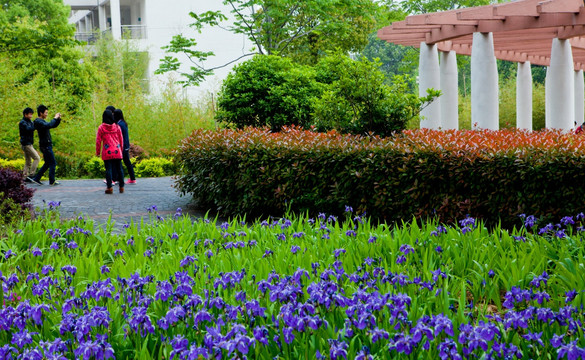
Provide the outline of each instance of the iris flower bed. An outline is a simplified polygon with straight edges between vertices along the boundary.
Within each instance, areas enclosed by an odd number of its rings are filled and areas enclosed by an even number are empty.
[[[510,231],[486,229],[479,220],[468,217],[451,226],[432,222],[403,224],[397,227],[375,226],[347,206],[343,219],[321,214],[314,218],[295,216],[247,223],[239,219],[227,222],[205,219],[194,221],[178,212],[167,220],[157,215],[155,207],[150,208],[153,223],[128,224],[121,235],[95,228],[91,219],[59,220],[58,204],[51,204],[43,218],[21,224],[0,243],[1,257],[0,359],[245,359],[494,359],[531,358],[576,359],[585,357],[584,316],[583,214],[565,218],[558,224],[539,224],[533,216],[523,216],[524,227]]]

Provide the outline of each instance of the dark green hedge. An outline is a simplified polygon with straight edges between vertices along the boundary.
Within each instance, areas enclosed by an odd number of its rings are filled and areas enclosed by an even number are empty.
[[[451,222],[469,215],[480,218],[491,224],[501,221],[504,226],[519,224],[518,214],[524,214],[555,219],[568,215],[575,215],[585,209],[585,189],[580,185],[585,179],[585,158],[581,152],[572,150],[546,152],[541,147],[525,148],[521,152],[508,150],[502,151],[462,150],[423,146],[407,136],[396,139],[364,138],[333,133],[321,134],[308,131],[289,130],[276,134],[264,130],[248,129],[244,131],[195,131],[180,147],[175,158],[181,171],[177,181],[179,190],[193,195],[203,206],[220,211],[223,216],[242,214],[253,215],[282,215],[289,206],[293,211],[324,212],[330,214],[341,214],[346,204],[376,220],[391,222],[416,218],[436,217],[445,222]]]

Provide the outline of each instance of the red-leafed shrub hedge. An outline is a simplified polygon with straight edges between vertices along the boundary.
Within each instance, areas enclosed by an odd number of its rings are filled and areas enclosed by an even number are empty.
[[[24,179],[22,173],[10,168],[0,168],[0,226],[7,224],[19,218],[27,218],[31,216],[32,204],[29,202],[32,200],[34,189],[28,188],[24,186],[23,181]]]
[[[180,191],[192,194],[202,205],[219,210],[224,215],[244,214],[255,215],[281,215],[287,207],[297,211],[341,213],[347,205],[376,219],[389,222],[436,216],[442,221],[448,222],[470,215],[494,223],[500,220],[507,226],[518,223],[518,214],[525,214],[555,218],[576,214],[585,210],[585,137],[552,131],[528,132],[511,130],[493,131],[440,131],[422,130],[406,131],[394,138],[362,137],[335,133],[319,133],[288,128],[277,134],[264,129],[249,128],[244,130],[196,131],[182,143],[175,157],[181,170],[177,181]]]

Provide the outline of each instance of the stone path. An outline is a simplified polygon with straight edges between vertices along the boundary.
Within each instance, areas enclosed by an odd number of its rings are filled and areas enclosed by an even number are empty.
[[[188,214],[194,218],[200,218],[204,216],[203,212],[197,209],[189,195],[182,196],[176,191],[172,177],[162,177],[160,178],[138,178],[136,184],[126,184],[124,193],[120,194],[116,185],[114,189],[114,194],[108,196],[104,193],[106,186],[101,179],[79,180],[57,180],[62,184],[58,186],[49,186],[46,180],[44,185],[26,184],[32,188],[36,189],[33,199],[33,204],[37,212],[48,207],[49,202],[60,202],[59,210],[62,219],[71,219],[82,214],[92,218],[100,225],[105,224],[111,214],[117,228],[133,219],[135,223],[140,223],[141,218],[148,220],[150,215],[148,211],[152,206],[156,206],[158,215],[165,216],[173,216],[180,207],[183,214]]]

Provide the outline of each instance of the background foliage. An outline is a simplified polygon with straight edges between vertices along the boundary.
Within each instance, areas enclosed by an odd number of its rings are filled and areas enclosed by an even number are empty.
[[[243,128],[247,126],[261,127],[266,125],[276,132],[284,125],[295,125],[307,128],[313,126],[320,131],[335,129],[344,133],[364,134],[371,133],[383,136],[405,129],[408,121],[418,116],[420,109],[434,99],[439,93],[431,90],[427,97],[421,98],[411,93],[405,77],[395,77],[390,85],[386,85],[384,75],[379,69],[380,63],[376,60],[372,62],[366,59],[354,60],[341,53],[333,53],[324,57],[313,67],[293,63],[290,59],[271,55],[259,55],[237,66],[224,82],[218,101],[217,119],[228,127]]]

